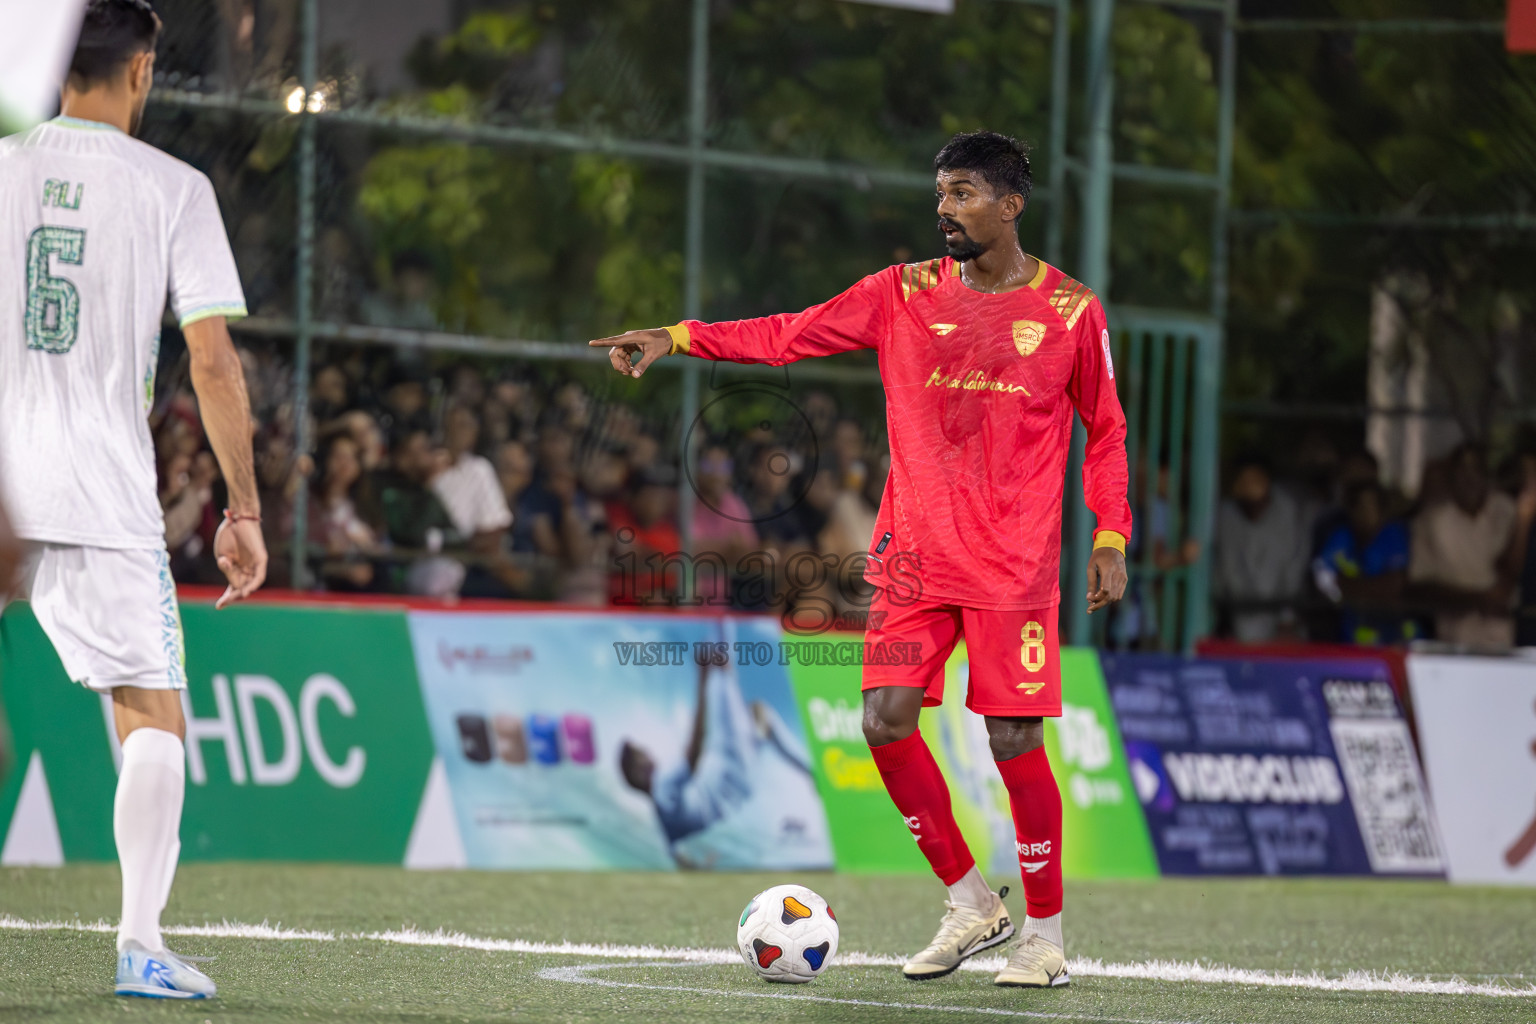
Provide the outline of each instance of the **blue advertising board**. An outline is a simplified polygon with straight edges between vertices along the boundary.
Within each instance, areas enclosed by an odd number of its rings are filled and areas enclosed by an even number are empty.
[[[1166,874],[1444,874],[1441,848],[1412,741],[1383,664],[1374,661],[1198,660],[1160,656],[1104,656],[1104,674],[1125,746],[1133,782],[1144,810],[1162,871]]]
[[[785,666],[776,658],[780,629],[774,618],[713,618],[663,615],[454,613],[414,612],[408,616],[428,725],[443,766],[467,865],[480,868],[651,869],[828,869],[833,859],[825,812],[816,790],[804,730]]]

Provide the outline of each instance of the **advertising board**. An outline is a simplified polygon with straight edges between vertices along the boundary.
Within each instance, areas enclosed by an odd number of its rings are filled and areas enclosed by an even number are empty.
[[[1411,739],[1384,667],[1368,661],[1194,660],[1162,656],[1126,655],[1103,657],[1104,670],[1135,784],[1164,874],[1439,874],[1444,871],[1439,841]]]
[[[396,611],[254,606],[215,611],[211,604],[190,602],[183,606],[187,653],[187,784],[182,827],[182,857],[187,860],[249,859],[328,860],[399,863],[404,855],[433,758],[404,617]],[[29,610],[18,604],[0,620],[0,683],[17,753],[16,767],[0,789],[0,822],[5,823],[0,862],[23,863],[116,859],[112,820],[118,751],[109,700],[71,682]]]
[[[779,624],[768,618],[727,619],[662,615],[413,612],[409,620],[429,726],[443,764],[467,863],[475,868],[788,869],[833,867],[826,816],[813,781],[804,731],[778,650]]]
[[[1536,659],[1415,655],[1409,657],[1408,671],[1429,786],[1444,839],[1450,879],[1454,882],[1536,885]]]
[[[1158,868],[1135,794],[1095,651],[1062,649],[1063,717],[1046,720],[1046,749],[1061,788],[1063,804],[1063,871],[1066,878],[1153,877]],[[864,872],[923,872],[930,871],[888,796],[862,734],[860,666],[802,665],[791,668],[809,734],[816,780],[828,812],[839,869]],[[973,854],[988,876],[1004,881],[1019,871],[1007,794],[992,757],[983,719],[963,707],[969,660],[962,642],[948,663],[945,704],[924,710],[920,727],[950,785],[954,812]]]

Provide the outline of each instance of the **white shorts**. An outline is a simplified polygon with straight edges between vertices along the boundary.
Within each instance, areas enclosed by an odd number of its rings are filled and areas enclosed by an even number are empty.
[[[176,592],[165,550],[127,550],[29,543],[23,561],[19,597],[29,601],[34,614],[73,681],[102,693],[123,686],[155,690],[180,690],[186,687],[184,641]]]

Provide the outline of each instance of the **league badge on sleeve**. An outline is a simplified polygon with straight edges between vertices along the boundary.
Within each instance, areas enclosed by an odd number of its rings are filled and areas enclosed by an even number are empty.
[[[1105,363],[1109,378],[1113,380],[1115,376],[1111,350],[1110,333],[1106,327],[1102,332],[1101,341]]]

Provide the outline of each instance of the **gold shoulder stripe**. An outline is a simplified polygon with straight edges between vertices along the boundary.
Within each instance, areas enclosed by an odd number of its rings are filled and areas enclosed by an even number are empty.
[[[1065,321],[1069,330],[1073,328],[1088,305],[1095,297],[1089,289],[1080,282],[1065,276],[1055,290],[1050,300],[1052,305]]]
[[[904,299],[910,299],[913,293],[934,288],[942,279],[942,260],[932,260],[921,263],[906,265],[902,267],[901,278]]]

